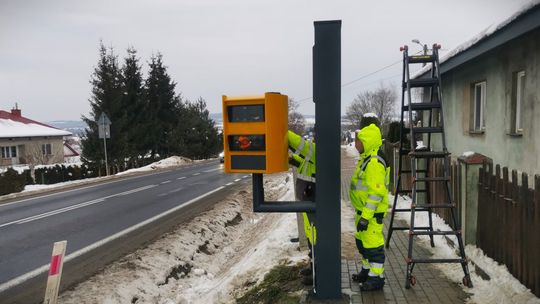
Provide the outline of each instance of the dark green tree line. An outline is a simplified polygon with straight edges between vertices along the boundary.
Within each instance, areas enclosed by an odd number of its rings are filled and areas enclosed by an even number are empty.
[[[168,73],[161,54],[153,55],[148,62],[148,74],[145,80],[143,77],[141,64],[134,47],[129,47],[121,67],[118,62],[118,57],[112,48],[106,48],[101,42],[99,52],[99,60],[90,79],[92,87],[91,96],[89,100],[91,108],[90,114],[81,118],[89,125],[82,143],[84,160],[91,163],[99,163],[104,159],[103,139],[99,139],[97,121],[102,112],[111,119],[111,139],[106,140],[109,164],[120,170],[130,167],[137,167],[159,158],[177,155],[198,159],[215,156],[220,151],[221,143],[217,131],[206,107],[205,101],[201,98],[195,102],[184,100],[176,90],[177,84]]]

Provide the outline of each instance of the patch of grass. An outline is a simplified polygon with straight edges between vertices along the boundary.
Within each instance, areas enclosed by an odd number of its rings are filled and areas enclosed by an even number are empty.
[[[269,273],[265,275],[264,280],[259,284],[251,289],[241,297],[235,301],[239,304],[251,304],[255,303],[266,304],[276,303],[283,304],[288,304],[299,303],[300,297],[299,293],[304,287],[301,281],[302,277],[299,272],[303,268],[307,267],[307,263],[300,263],[295,265],[279,265],[273,268]]]

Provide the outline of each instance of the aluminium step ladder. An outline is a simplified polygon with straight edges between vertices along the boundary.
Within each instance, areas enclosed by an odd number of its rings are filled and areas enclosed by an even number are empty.
[[[416,264],[425,263],[460,263],[464,272],[463,284],[472,288],[472,283],[465,254],[461,231],[458,227],[454,201],[452,197],[450,182],[450,154],[447,149],[444,128],[440,71],[438,50],[441,46],[434,43],[431,54],[408,56],[408,46],[400,47],[403,55],[402,99],[401,106],[400,139],[397,181],[395,187],[395,193],[386,245],[388,249],[393,230],[409,230],[406,278],[405,287],[408,289],[416,284],[416,277],[412,274]],[[459,258],[447,259],[437,259],[417,258],[413,257],[413,246],[415,236],[426,235],[430,237],[430,246],[435,247],[433,235],[456,235],[459,247]],[[433,208],[449,208],[453,224],[454,230],[446,231],[434,231],[432,219]],[[429,77],[411,79],[409,65],[418,63],[431,64]],[[430,186],[435,183],[444,183],[446,201],[433,203],[431,199]],[[424,88],[429,94],[430,99],[428,102],[412,103],[411,88]],[[409,227],[394,227],[394,217],[397,212],[410,212],[411,218]],[[415,227],[415,212],[427,212],[430,225]],[[412,200],[410,208],[396,208],[399,194],[409,194]],[[434,171],[430,169],[435,159],[443,159],[443,169],[442,176],[434,176]],[[412,184],[410,189],[403,189],[403,174],[410,175]],[[440,134],[440,147],[436,149],[432,139],[434,134]],[[406,156],[410,157],[410,169],[405,169],[403,163]],[[423,142],[427,136],[427,145],[417,146],[417,138]],[[421,204],[418,195],[424,194],[424,199]],[[419,126],[413,122],[421,117]],[[428,121],[426,126],[422,125],[426,117]],[[404,112],[408,113],[406,118]],[[407,127],[405,122],[409,122]]]

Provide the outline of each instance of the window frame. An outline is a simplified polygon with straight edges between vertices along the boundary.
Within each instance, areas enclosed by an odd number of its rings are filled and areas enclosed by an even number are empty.
[[[524,91],[525,80],[526,74],[524,70],[522,70],[515,73],[515,93],[514,97],[513,116],[513,124],[511,129],[512,133],[517,134],[522,134],[523,130],[522,119],[522,115]]]
[[[486,128],[485,119],[485,114],[487,86],[487,82],[485,81],[481,81],[473,83],[472,88],[473,88],[472,97],[473,114],[471,128],[471,133],[484,133]],[[477,94],[477,88],[480,88],[480,101],[478,101]],[[480,112],[477,119],[478,102],[481,104],[479,108]]]
[[[44,156],[48,156],[52,155],[52,144],[50,143],[46,143],[42,144],[42,155]]]
[[[1,146],[0,149],[0,158],[3,159],[8,159],[17,158],[17,146]]]

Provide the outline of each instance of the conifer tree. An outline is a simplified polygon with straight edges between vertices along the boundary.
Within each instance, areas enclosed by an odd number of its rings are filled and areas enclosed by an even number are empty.
[[[145,143],[139,139],[143,138],[146,131],[145,124],[146,120],[145,113],[145,102],[143,94],[143,81],[141,69],[137,55],[137,51],[132,47],[127,48],[127,57],[125,58],[121,73],[122,73],[122,120],[121,124],[123,136],[125,137],[126,149],[126,156],[130,158],[134,164],[139,158],[139,156],[144,156],[148,151],[144,144]]]
[[[162,157],[170,155],[172,146],[172,138],[174,135],[174,129],[178,123],[182,109],[181,97],[175,93],[176,83],[172,80],[167,71],[167,67],[163,65],[162,54],[152,55],[149,64],[149,73],[144,85],[146,108],[145,113],[147,120],[146,136],[144,140],[145,144],[150,150],[153,157],[158,154]]]
[[[98,129],[97,122],[101,113],[106,113],[112,122],[111,129],[111,140],[107,140],[107,147],[109,159],[113,160],[117,159],[123,154],[124,144],[119,137],[121,133],[117,126],[121,104],[121,76],[118,64],[118,60],[112,48],[107,49],[100,41],[99,56],[99,60],[91,77],[92,93],[89,100],[91,108],[90,117],[82,116],[82,120],[88,125],[82,144],[83,150],[83,158],[89,161],[98,162],[104,159],[103,140],[98,138]]]

